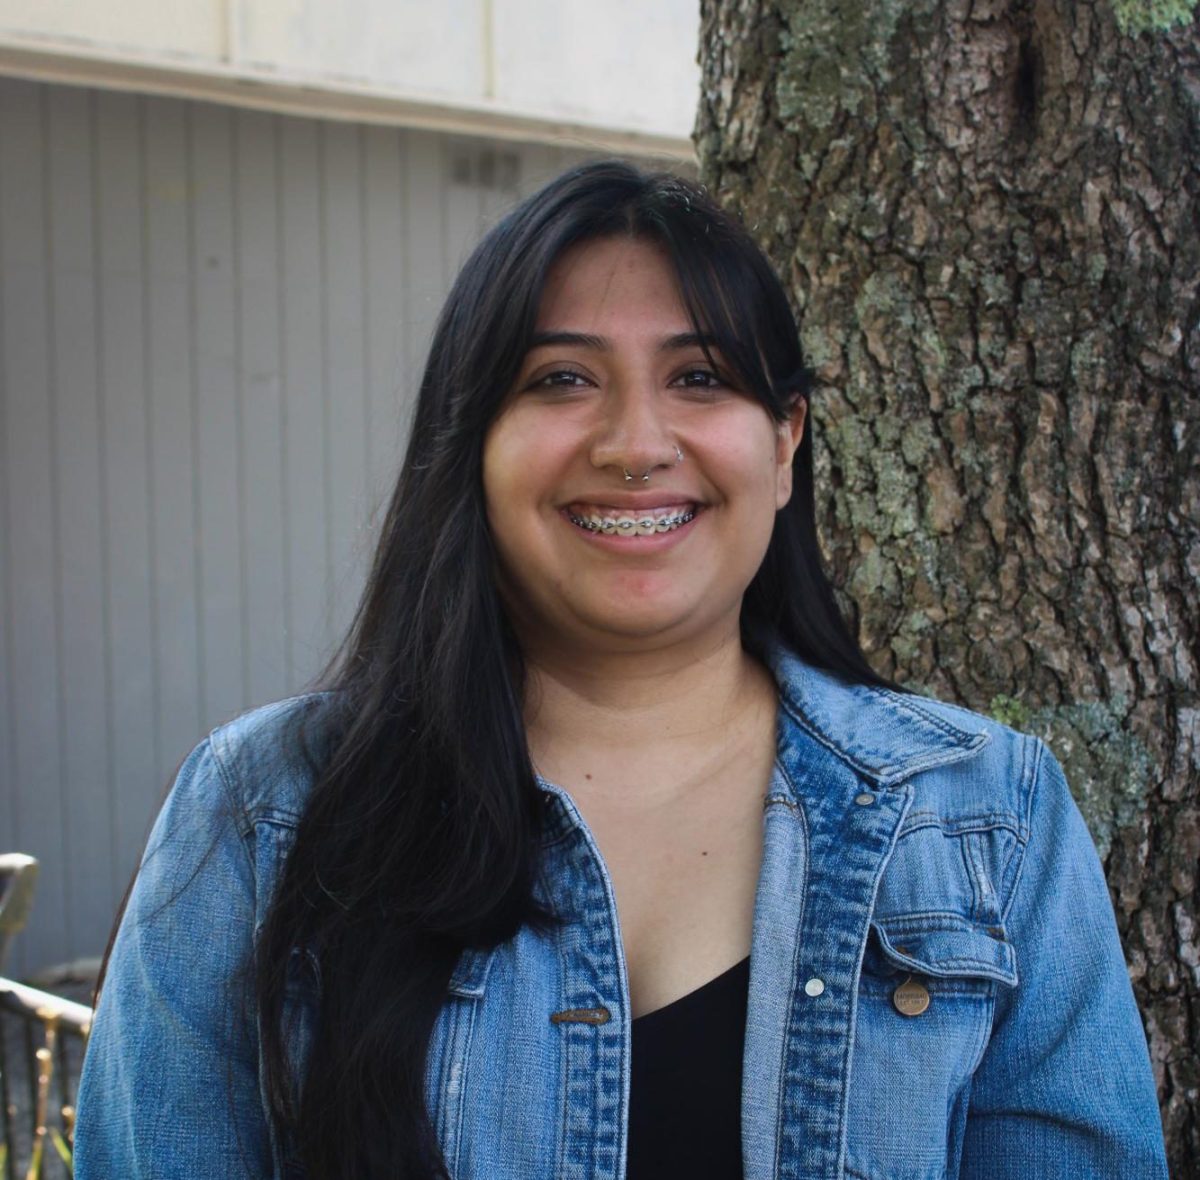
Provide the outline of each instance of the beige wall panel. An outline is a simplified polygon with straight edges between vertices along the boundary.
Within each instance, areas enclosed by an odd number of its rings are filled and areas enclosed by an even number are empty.
[[[686,156],[700,84],[696,56],[700,14],[695,0],[454,0],[169,0],[0,0],[0,72],[42,80],[116,87],[302,113],[523,140],[608,145],[608,149]]]
[[[107,46],[130,53],[180,56],[214,60],[225,52],[225,5],[218,0],[125,0],[121,3],[81,0],[0,0],[0,36],[33,37]]]
[[[558,110],[564,118],[597,119],[630,129],[690,136],[699,94],[699,68],[696,62],[699,14],[697,0],[659,0],[649,4],[635,0],[609,0],[602,4],[589,0],[494,0],[493,33],[495,96],[502,103],[521,109]]]
[[[248,66],[261,65],[280,71],[338,77],[406,91],[477,99],[483,97],[483,70],[484,38],[479,19],[481,0],[440,0],[436,3],[362,0],[352,3],[314,4],[301,0],[245,0],[237,6],[235,41],[238,60]]]

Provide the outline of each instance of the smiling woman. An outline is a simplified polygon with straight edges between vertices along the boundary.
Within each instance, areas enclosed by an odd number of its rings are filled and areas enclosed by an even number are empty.
[[[509,396],[486,434],[483,456],[484,492],[509,615],[525,649],[619,644],[622,635],[643,649],[651,635],[658,644],[737,642],[742,595],[763,561],[776,513],[791,497],[793,456],[803,430],[805,402],[797,390],[782,422],[741,385],[717,350],[694,330],[669,258],[658,244],[623,236],[575,246],[553,265],[543,291],[533,340]]]
[[[890,1177],[1165,1176],[1154,1086],[1100,867],[1058,766],[1039,742],[962,710],[902,692],[873,673],[838,611],[816,540],[807,378],[785,292],[744,230],[690,183],[608,162],[572,170],[514,210],[480,244],[457,279],[435,333],[408,448],[352,634],[318,691],[259,710],[213,732],[186,760],[152,834],[109,958],[79,1096],[77,1177],[300,1177],[629,1180]]]

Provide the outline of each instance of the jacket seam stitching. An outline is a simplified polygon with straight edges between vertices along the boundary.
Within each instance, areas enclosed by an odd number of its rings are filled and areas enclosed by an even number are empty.
[[[955,743],[952,750],[925,751],[925,758],[915,758],[901,765],[868,765],[861,757],[840,745],[802,711],[787,694],[780,693],[781,705],[798,726],[814,740],[870,780],[881,785],[887,780],[896,779],[888,786],[896,786],[905,779],[940,765],[940,761],[929,762],[930,757],[938,759],[948,754],[966,756],[978,748],[979,740],[987,736],[985,730],[972,733],[949,724],[934,714],[884,690],[871,688],[881,703],[897,714],[916,719]]]
[[[981,903],[980,892],[976,878],[976,868],[974,854],[974,850],[971,846],[971,838],[969,834],[958,841],[960,855],[967,878],[970,884],[971,896],[970,916],[972,921],[979,922]]]
[[[877,690],[884,699],[898,711],[907,711],[919,717],[933,728],[937,729],[947,736],[955,739],[960,745],[963,739],[970,739],[978,736],[979,731],[969,732],[951,723],[931,710],[917,703],[923,699],[915,694],[910,697],[905,697],[888,690]]]
[[[243,800],[238,792],[236,783],[217,748],[213,733],[205,740],[218,773],[222,788],[239,836],[238,844],[246,863],[247,868],[252,879],[257,880],[255,862],[248,845],[254,829]]]
[[[789,812],[798,817],[804,850],[805,870],[807,875],[812,844],[806,812],[794,781],[783,760],[777,757],[775,763],[793,798],[787,802]],[[777,1129],[783,1126],[785,1118],[784,1086],[782,1082],[787,1073],[787,1048],[788,1038],[786,1034],[781,1039],[777,1056],[777,1075],[781,1081],[775,1112],[775,1125]],[[795,924],[798,934],[803,931],[807,908],[809,887],[807,880],[801,883],[799,912],[796,916]],[[782,1161],[782,1136],[777,1132],[774,1137],[772,1174],[778,1175]],[[800,961],[802,940],[797,936],[789,971],[790,977],[796,981]],[[785,698],[781,696],[784,707],[805,731],[809,727],[791,709]],[[788,1010],[787,1022],[790,1027],[796,1000],[794,995]],[[813,734],[814,740],[821,741],[819,735]]]
[[[886,776],[886,770],[868,767],[850,752],[834,743],[823,731],[815,726],[785,695],[781,694],[781,701],[785,710],[800,728],[819,744],[863,775],[876,783]]]
[[[1040,777],[1046,745],[1039,739],[1022,735],[1022,792],[1027,800],[1024,810],[1024,833],[1018,833],[1018,850],[1019,859],[1013,880],[1001,912],[1001,920],[1006,925],[1018,894],[1025,866],[1029,831],[1031,826],[1034,797]]]
[[[949,836],[958,837],[999,829],[1008,830],[1021,838],[1022,830],[1020,820],[1010,812],[994,812],[968,817],[961,820],[949,820],[934,811],[922,810],[909,816],[899,836],[928,827],[935,827]]]
[[[936,961],[938,967],[946,966],[951,967],[973,967],[981,969],[985,969],[989,972],[996,972],[1001,970],[991,961],[962,956],[953,957],[940,958]],[[930,972],[923,972],[933,979],[939,979],[937,975]],[[993,979],[997,977],[993,974],[989,974],[988,978]]]

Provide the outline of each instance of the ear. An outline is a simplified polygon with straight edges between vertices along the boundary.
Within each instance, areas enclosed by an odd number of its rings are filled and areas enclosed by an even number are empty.
[[[807,414],[807,398],[797,395],[785,420],[777,424],[776,457],[777,491],[777,509],[783,508],[789,501],[792,490],[792,459],[803,438]]]

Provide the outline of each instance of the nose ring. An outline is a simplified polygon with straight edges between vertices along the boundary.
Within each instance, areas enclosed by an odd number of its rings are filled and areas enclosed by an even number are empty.
[[[676,443],[675,448],[676,460],[675,465],[677,466],[683,461],[684,455],[680,447]],[[623,477],[626,482],[630,482],[635,478],[628,467],[623,467]],[[653,466],[646,469],[640,479],[648,484],[651,474]]]

